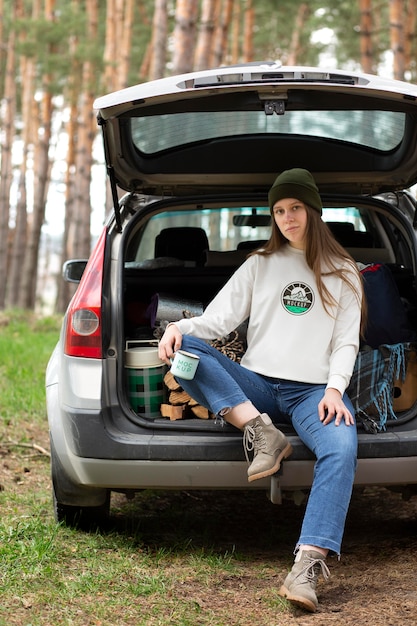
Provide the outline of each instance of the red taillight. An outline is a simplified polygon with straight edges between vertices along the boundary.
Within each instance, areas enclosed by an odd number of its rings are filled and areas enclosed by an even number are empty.
[[[102,359],[102,321],[101,310],[104,255],[107,231],[104,229],[94,249],[86,267],[77,290],[71,302],[68,310],[65,343],[65,353],[71,356],[95,358]]]

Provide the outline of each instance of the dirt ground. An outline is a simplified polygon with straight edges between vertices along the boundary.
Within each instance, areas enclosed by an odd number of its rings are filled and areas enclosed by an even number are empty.
[[[178,540],[178,531],[190,532],[195,546],[200,540],[203,544],[208,529],[218,537],[216,548],[222,551],[235,551],[243,556],[241,575],[222,581],[227,593],[218,594],[218,583],[205,591],[196,583],[194,593],[202,607],[218,607],[223,602],[233,605],[233,624],[248,626],[255,623],[261,626],[413,626],[417,625],[417,497],[405,503],[399,494],[380,488],[369,488],[354,493],[347,522],[342,555],[339,561],[335,556],[327,560],[332,575],[326,583],[322,580],[318,584],[319,608],[318,613],[312,614],[291,607],[286,615],[277,614],[276,621],[271,621],[271,611],[265,607],[263,599],[271,587],[278,589],[291,566],[293,557],[291,553],[297,539],[303,515],[303,507],[286,500],[281,506],[272,505],[262,492],[253,494],[237,493],[220,494],[193,492],[177,494],[171,493],[160,496],[142,529],[150,542],[168,546],[170,541]],[[187,526],[176,525],[171,515],[165,520],[164,511],[173,507],[189,511]],[[255,602],[257,622],[247,619]],[[193,595],[192,582],[183,593]],[[259,579],[259,567],[263,568],[266,575]]]
[[[257,624],[268,626],[323,626],[327,625],[368,626],[417,625],[417,497],[405,502],[399,494],[379,488],[368,488],[354,493],[348,517],[341,560],[329,559],[330,579],[319,583],[320,610],[314,615],[290,608],[275,621],[271,621],[271,607],[265,608],[262,599],[267,588],[278,588],[292,561],[291,553],[301,524],[304,509],[287,500],[280,506],[271,505],[263,493],[165,492],[140,504],[141,530],[144,540],[153,545],[168,546],[191,538],[195,546],[209,545],[220,551],[239,554],[241,559],[241,575],[223,579],[221,594],[216,580],[212,587],[200,586],[194,580],[182,591],[188,595],[193,593],[202,607],[217,610],[222,602],[233,608],[234,624],[250,625],[256,622],[245,620],[245,615],[252,614],[254,602],[256,607]],[[44,488],[49,476],[47,459],[22,462],[22,453],[0,445],[0,488],[7,490]],[[123,532],[139,513],[135,511],[135,505],[127,502],[124,496],[119,495],[114,498],[115,511],[112,522]],[[39,456],[50,447],[45,433],[32,431],[29,438],[40,447]],[[259,565],[263,566],[264,575],[259,577]],[[175,521],[176,514],[181,515],[181,523]]]

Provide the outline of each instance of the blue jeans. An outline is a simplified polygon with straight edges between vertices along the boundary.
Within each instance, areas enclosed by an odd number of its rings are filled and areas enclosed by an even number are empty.
[[[274,422],[291,424],[302,441],[316,456],[313,481],[299,539],[297,545],[308,544],[328,549],[340,555],[342,538],[355,475],[357,454],[357,432],[355,426],[348,426],[343,422],[337,427],[333,421],[325,427],[319,419],[317,407],[325,392],[325,385],[296,382],[265,377],[243,367],[203,341],[188,335],[183,335],[182,348],[201,357],[194,380],[177,379],[184,390],[200,404],[206,407],[214,414],[219,414],[224,408],[231,408],[249,400],[262,413],[267,413]],[[346,394],[343,400],[353,415],[355,410]]]

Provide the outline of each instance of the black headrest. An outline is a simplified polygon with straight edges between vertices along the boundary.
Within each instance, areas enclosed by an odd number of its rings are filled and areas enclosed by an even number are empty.
[[[349,222],[327,222],[327,226],[329,227],[337,241],[343,246],[352,248],[355,247],[373,247],[373,237],[369,232],[355,230],[354,224]]]
[[[237,248],[239,250],[254,250],[263,246],[267,243],[267,240],[249,240],[247,241],[242,241],[238,243]]]
[[[203,265],[206,257],[205,251],[209,249],[209,243],[206,233],[202,228],[196,227],[172,227],[163,229],[155,239],[155,258],[160,257],[173,257],[181,260],[194,262],[198,265]]]

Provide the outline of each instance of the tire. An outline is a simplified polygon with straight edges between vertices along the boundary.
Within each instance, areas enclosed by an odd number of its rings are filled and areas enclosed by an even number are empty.
[[[110,490],[103,505],[97,506],[76,506],[64,504],[57,499],[54,485],[52,490],[54,515],[56,522],[72,528],[83,530],[93,530],[104,527],[109,518],[110,506]]]
[[[50,442],[51,458],[52,497],[55,521],[70,527],[86,530],[95,529],[104,526],[109,516],[111,490],[102,488],[91,488],[76,484],[69,478],[62,465],[51,438]]]

